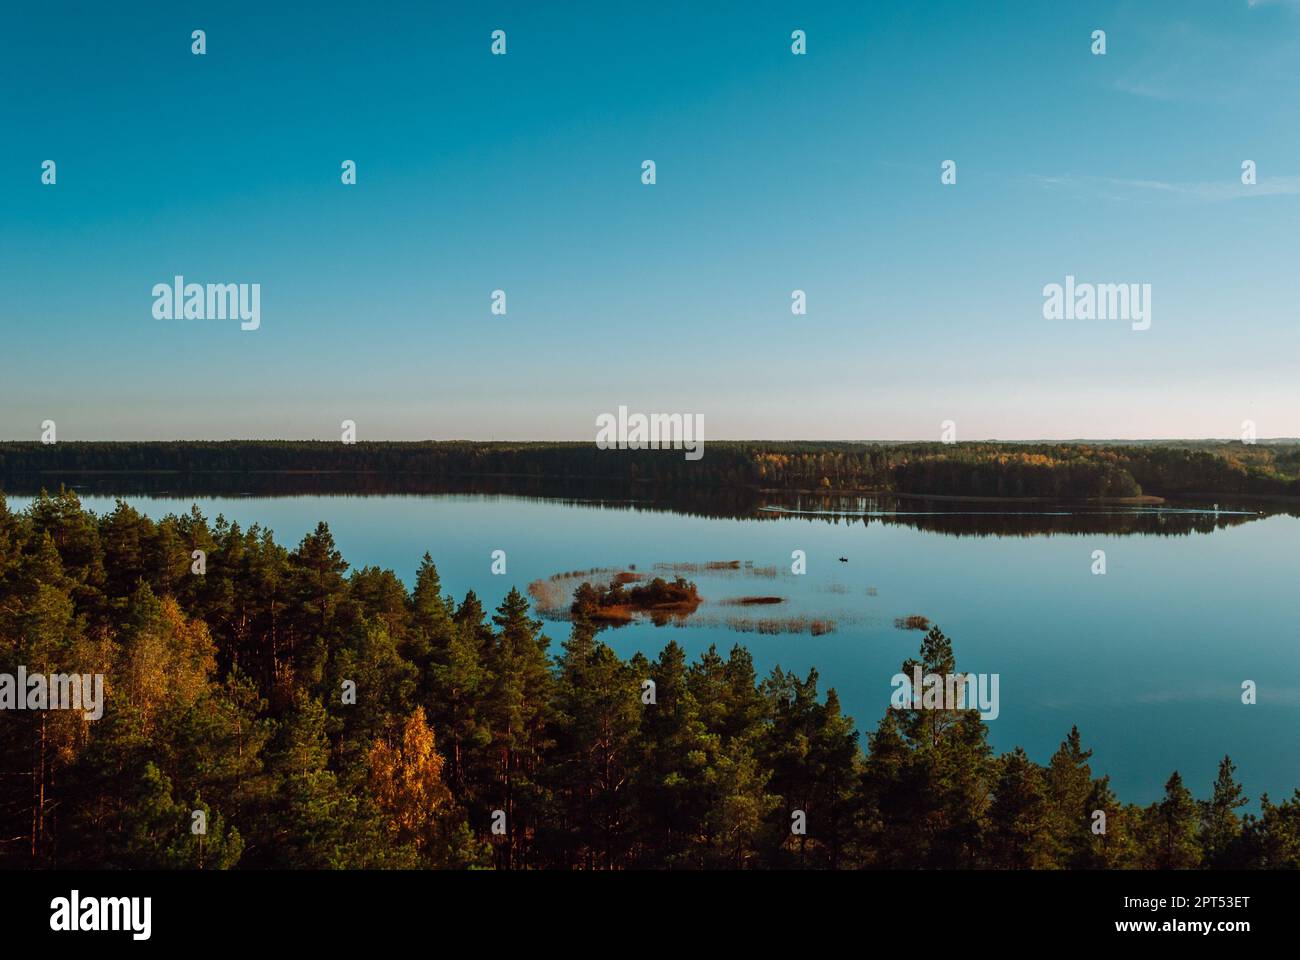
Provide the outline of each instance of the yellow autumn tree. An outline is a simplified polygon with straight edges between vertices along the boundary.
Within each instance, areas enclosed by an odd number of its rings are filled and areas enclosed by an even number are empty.
[[[173,597],[157,598],[147,585],[141,584],[132,598],[127,629],[122,636],[118,672],[127,701],[139,711],[147,730],[151,729],[160,711],[166,707],[183,709],[193,703],[207,690],[209,679],[215,670],[215,645],[203,620],[187,618]]]
[[[451,794],[442,779],[443,757],[436,751],[434,731],[428,724],[422,707],[417,707],[403,725],[399,743],[383,739],[375,741],[370,754],[370,778],[372,794],[378,807],[387,818],[389,831],[398,843],[411,843],[422,856],[429,853],[439,841],[440,826],[452,803]]]

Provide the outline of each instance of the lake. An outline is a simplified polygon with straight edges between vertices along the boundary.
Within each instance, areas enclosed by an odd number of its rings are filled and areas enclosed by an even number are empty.
[[[569,594],[580,579],[546,582],[556,574],[597,568],[696,580],[706,603],[682,624],[636,623],[601,634],[624,657],[640,649],[651,657],[672,638],[692,657],[714,644],[724,653],[736,642],[750,648],[761,675],[775,665],[802,673],[816,667],[823,687],[833,686],[865,735],[889,704],[892,677],[919,646],[923,633],[895,626],[896,617],[925,616],[951,637],[960,671],[1000,675],[1000,715],[989,723],[990,741],[999,753],[1019,745],[1044,764],[1074,723],[1093,753],[1093,774],[1108,773],[1120,799],[1145,803],[1157,799],[1170,772],[1177,768],[1197,797],[1207,797],[1221,756],[1231,754],[1255,810],[1262,791],[1279,801],[1300,784],[1300,608],[1296,556],[1300,519],[1244,506],[1185,505],[1166,508],[1078,505],[940,504],[867,498],[811,497],[723,504],[662,502],[652,497],[549,497],[472,493],[251,496],[152,493],[123,498],[154,519],[198,505],[207,516],[269,527],[290,548],[324,519],[349,563],[391,568],[410,585],[423,552],[433,555],[445,588],[459,599],[471,588],[491,607],[513,586]],[[114,497],[84,491],[83,503],[97,512],[111,511]],[[568,623],[552,619],[546,627],[556,651]],[[1242,682],[1258,684],[1258,704],[1241,703]],[[752,596],[779,597],[782,602],[748,607],[735,601]],[[793,551],[806,554],[806,575],[791,574]],[[494,550],[505,551],[506,575],[491,573]],[[1105,551],[1106,575],[1093,574],[1096,550]],[[9,496],[11,509],[24,508],[31,497]]]

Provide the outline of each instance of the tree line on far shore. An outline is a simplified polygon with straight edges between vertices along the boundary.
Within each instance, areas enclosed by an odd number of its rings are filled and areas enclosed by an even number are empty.
[[[0,443],[0,481],[31,483],[34,477],[96,473],[168,473],[189,479],[199,476],[294,474],[305,477],[335,472],[444,481],[500,478],[647,483],[670,488],[868,491],[917,495],[979,497],[1118,498],[1140,496],[1300,496],[1300,442],[1241,443],[1221,441],[1154,442],[954,443],[897,443],[709,441],[702,459],[688,462],[680,450],[598,450],[594,443],[428,442],[224,441],[140,442]]]

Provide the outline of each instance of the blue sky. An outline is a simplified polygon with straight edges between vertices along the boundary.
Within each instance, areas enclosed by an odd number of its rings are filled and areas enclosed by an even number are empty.
[[[591,439],[597,414],[618,409],[704,414],[708,438],[938,438],[941,420],[956,420],[959,438],[1237,436],[1246,418],[1265,436],[1300,435],[1300,305],[1294,292],[1300,215],[1300,4],[1288,0],[1114,3],[775,3],[533,4],[8,4],[0,23],[0,439],[34,438],[54,418],[61,439],[338,437],[340,420],[355,419],[360,439]],[[1134,333],[1124,321],[1044,321],[1042,287],[1070,275],[1089,282],[1152,284],[1152,329]],[[178,273],[192,281],[261,283],[261,329],[244,333],[235,321],[154,319],[151,288]],[[807,290],[808,316],[790,315],[791,290]],[[507,30],[507,56],[489,54],[495,28]],[[790,54],[793,29],[807,31],[808,55]],[[490,314],[490,292],[507,292],[508,315]],[[207,55],[190,54],[190,32],[207,31]],[[940,163],[957,162],[957,185],[940,185]],[[1107,55],[1090,54],[1090,33],[1106,30]],[[57,185],[40,184],[43,160],[58,162]],[[345,159],[357,161],[357,186],[339,183]],[[656,161],[658,183],[641,185],[642,160]],[[1245,159],[1259,168],[1255,187],[1239,184]]]

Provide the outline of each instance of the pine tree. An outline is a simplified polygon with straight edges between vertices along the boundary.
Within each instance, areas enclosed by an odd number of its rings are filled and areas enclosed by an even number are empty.
[[[1200,865],[1201,853],[1197,837],[1199,818],[1198,806],[1176,770],[1166,782],[1164,800],[1148,807],[1144,817],[1143,833],[1145,867],[1157,869],[1185,869]]]
[[[498,631],[488,653],[487,665],[492,678],[482,710],[491,732],[495,774],[491,798],[506,817],[507,831],[504,842],[499,845],[499,863],[507,868],[525,864],[542,805],[537,779],[543,751],[549,746],[548,717],[553,680],[547,647],[550,642],[541,631],[542,623],[529,617],[528,601],[513,587],[493,616]]]
[[[1248,815],[1245,819],[1241,844],[1243,861],[1252,867],[1277,870],[1300,870],[1300,789],[1297,789],[1291,798],[1275,805],[1265,793],[1261,797],[1261,812],[1258,818]]]
[[[642,754],[638,759],[635,781],[639,819],[639,865],[668,867],[689,866],[698,852],[701,827],[707,805],[701,782],[709,761],[710,745],[698,704],[687,687],[684,651],[675,641],[669,641],[647,670],[655,685],[655,703],[642,705],[641,738]]]
[[[711,843],[703,864],[741,870],[758,859],[761,836],[772,829],[768,824],[769,818],[781,805],[780,798],[769,791],[770,772],[758,761],[750,744],[734,739],[722,745],[703,775],[703,781],[711,797],[704,818],[704,830]]]
[[[322,704],[300,692],[267,751],[267,768],[276,788],[266,812],[259,818],[256,850],[251,840],[245,858],[251,865],[287,868],[346,869],[416,866],[411,849],[386,844],[385,818],[366,792],[359,792],[344,785],[329,764],[330,746],[327,735],[328,718]]]
[[[1093,751],[1083,749],[1077,726],[1072,726],[1070,733],[1050,759],[1046,774],[1045,782],[1050,808],[1050,821],[1054,847],[1053,858],[1059,865],[1065,866],[1085,858],[1091,845],[1091,810],[1088,806],[1088,800],[1093,790],[1091,771],[1088,761]]]
[[[857,795],[857,857],[863,865],[870,867],[901,868],[918,865],[917,855],[925,852],[912,846],[916,823],[916,802],[919,798],[911,789],[913,759],[912,750],[899,732],[897,711],[887,710],[868,740],[868,749],[862,766]]]
[[[910,813],[901,835],[890,842],[904,844],[903,853],[915,865],[939,868],[975,866],[981,853],[983,822],[994,775],[986,725],[975,708],[958,709],[945,701],[939,706],[890,707],[896,715],[896,731],[910,752],[902,776],[910,797]],[[919,659],[906,660],[901,671],[911,684],[917,666],[923,677],[934,675],[944,679],[956,675],[956,664],[950,641],[937,626],[932,627],[922,642]]]
[[[559,659],[553,716],[555,746],[548,756],[546,783],[551,799],[549,813],[552,824],[544,841],[556,860],[568,866],[612,868],[625,862],[632,839],[632,778],[642,708],[638,678],[606,645],[595,643],[592,623],[580,619],[575,625]]]
[[[83,510],[75,492],[61,488],[60,493],[52,497],[42,492],[28,509],[32,533],[31,541],[39,544],[47,534],[57,551],[62,567],[72,584],[72,594],[78,613],[84,613],[93,621],[103,615],[105,573],[102,547],[97,523],[92,513]]]
[[[1231,861],[1242,830],[1242,821],[1236,810],[1248,803],[1242,787],[1234,778],[1236,767],[1226,754],[1220,764],[1210,800],[1201,803],[1200,841],[1204,863],[1211,867],[1239,866]]]
[[[214,684],[186,710],[180,713],[168,727],[169,748],[166,758],[174,779],[184,791],[198,792],[237,822],[251,822],[269,801],[272,783],[265,770],[264,752],[272,734],[272,722],[263,715],[267,703],[247,676],[236,671],[230,673],[220,685]]]
[[[106,572],[105,591],[109,598],[127,598],[134,592],[138,584],[147,578],[145,546],[152,531],[152,523],[119,498],[113,511],[104,518],[100,525],[100,535]]]
[[[486,801],[482,794],[485,783],[491,778],[491,764],[485,753],[491,741],[491,733],[482,705],[492,682],[492,674],[483,660],[485,650],[480,639],[483,629],[481,607],[477,617],[458,616],[447,646],[434,652],[430,666],[428,688],[423,703],[436,728],[442,732],[448,766],[445,779],[467,808],[471,822],[481,829],[488,819],[484,809]],[[467,612],[472,593],[458,613]]]
[[[774,825],[784,834],[792,865],[838,867],[841,854],[849,841],[852,801],[857,779],[857,735],[851,719],[842,715],[836,691],[828,691],[825,704],[818,703],[817,670],[811,670],[805,680],[776,668],[765,685],[772,722],[764,741],[763,759],[772,772],[771,789],[785,800]],[[796,811],[802,811],[808,825],[807,831],[794,836],[788,828]]]
[[[1120,869],[1134,866],[1136,854],[1132,825],[1140,820],[1140,815],[1119,802],[1110,787],[1108,775],[1093,781],[1085,805],[1087,824],[1086,845],[1068,865],[1079,869]]]
[[[1049,819],[1050,815],[1049,802],[1042,769],[1031,762],[1021,747],[1000,759],[994,799],[989,810],[988,859],[992,866],[1011,869],[1039,869],[1055,865]]]
[[[347,583],[344,577],[348,564],[337,549],[327,524],[320,522],[314,533],[306,535],[290,559],[292,604],[287,609],[287,619],[290,625],[288,663],[277,662],[277,674],[282,676],[286,665],[309,684],[320,680],[320,672],[330,643],[337,636],[334,626],[341,606],[347,598]]]
[[[451,641],[455,629],[453,619],[455,608],[451,596],[443,596],[440,578],[431,556],[426,552],[417,571],[415,587],[411,595],[412,634],[408,647],[403,653],[421,669],[423,675],[432,661]]]
[[[197,795],[188,803],[175,802],[171,780],[153,763],[148,762],[138,783],[133,800],[124,812],[120,866],[142,869],[196,869],[221,870],[233,868],[243,855],[244,843],[237,828],[228,828],[223,817]],[[197,812],[203,816],[197,820],[193,815]],[[202,832],[194,831],[199,824]]]
[[[331,719],[329,730],[336,743],[342,769],[363,777],[372,741],[384,732],[392,718],[408,711],[415,698],[418,676],[415,666],[401,656],[397,641],[392,637],[386,620],[361,617],[351,626],[344,641],[336,645],[328,652],[319,686],[307,686],[308,692],[319,697],[326,706]]]

